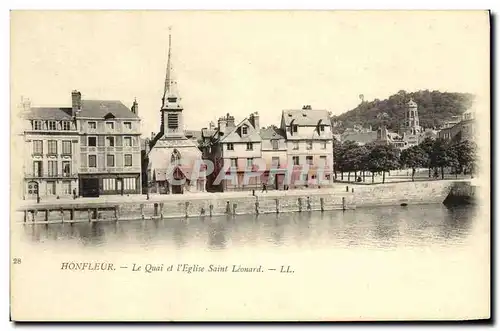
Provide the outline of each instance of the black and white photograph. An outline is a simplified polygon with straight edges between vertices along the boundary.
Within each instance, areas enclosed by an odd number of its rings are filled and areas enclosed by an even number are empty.
[[[474,320],[490,318],[490,14],[487,10],[451,11],[353,11],[331,10],[303,11],[228,11],[106,10],[84,11],[15,10],[10,12],[10,128],[11,132],[10,311],[12,321],[168,322],[173,321],[391,321]]]

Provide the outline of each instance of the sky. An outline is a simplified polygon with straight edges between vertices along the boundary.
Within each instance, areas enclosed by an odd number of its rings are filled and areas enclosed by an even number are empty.
[[[386,98],[400,90],[415,91],[423,89],[473,93],[484,99],[489,98],[489,20],[487,12],[449,11],[421,11],[417,12],[365,11],[160,11],[13,11],[11,15],[11,106],[14,113],[22,97],[30,98],[32,106],[71,106],[71,90],[78,89],[84,99],[120,100],[128,107],[137,98],[144,136],[159,130],[161,101],[167,59],[168,27],[172,25],[172,55],[173,75],[183,104],[186,129],[199,130],[229,112],[239,121],[253,112],[259,111],[262,126],[279,124],[282,109],[298,109],[305,105],[339,114],[356,107],[360,102],[359,95],[363,94],[366,101]]]

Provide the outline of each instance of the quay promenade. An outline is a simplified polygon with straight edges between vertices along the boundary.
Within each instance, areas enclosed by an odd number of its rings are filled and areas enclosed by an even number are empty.
[[[347,210],[363,207],[404,206],[411,204],[424,204],[443,203],[453,191],[470,195],[471,180],[441,180],[374,184],[336,183],[333,187],[318,189],[309,188],[284,191],[255,191],[255,195],[250,191],[215,193],[203,192],[174,195],[150,195],[149,199],[144,195],[116,196],[104,196],[97,198],[57,199],[45,199],[37,203],[33,201],[22,201],[15,206],[22,222],[39,222],[44,223],[114,221],[141,219],[159,219],[233,215],[239,215],[312,211]]]

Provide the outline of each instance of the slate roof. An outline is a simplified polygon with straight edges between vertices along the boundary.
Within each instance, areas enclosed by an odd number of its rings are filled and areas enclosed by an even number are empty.
[[[286,135],[286,133],[281,129],[280,128],[268,127],[269,128],[264,128],[260,130],[260,134],[261,138],[265,140],[276,139],[285,139]]]
[[[23,114],[23,117],[26,119],[52,120],[72,120],[72,108],[52,107],[31,107],[31,109]]]
[[[138,115],[134,113],[120,101],[112,100],[82,100],[82,109],[80,113],[79,112],[79,117],[102,118],[110,113],[116,118],[139,119]]]
[[[185,130],[185,135],[186,137],[198,140],[202,138],[202,134],[201,131],[193,130]]]
[[[305,110],[283,110],[283,114],[286,126],[289,126],[293,119],[294,123],[300,126],[317,126],[320,120],[325,124],[330,125],[330,120],[329,115],[327,110],[312,110],[309,109]]]

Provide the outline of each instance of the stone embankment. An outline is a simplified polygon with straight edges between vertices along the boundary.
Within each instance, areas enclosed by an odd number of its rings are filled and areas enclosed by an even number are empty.
[[[258,192],[254,195],[249,192],[211,193],[203,193],[184,195],[156,195],[147,200],[144,196],[116,197],[93,199],[60,200],[56,202],[43,201],[39,204],[26,202],[18,208],[23,222],[42,222],[47,223],[108,221],[142,219],[156,219],[244,215],[274,213],[343,210],[377,206],[443,203],[450,194],[470,196],[473,189],[468,181],[444,181],[394,183],[370,185],[339,185],[334,188],[285,191],[271,191],[263,193]]]

